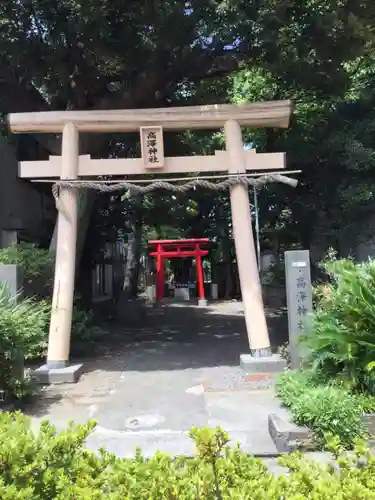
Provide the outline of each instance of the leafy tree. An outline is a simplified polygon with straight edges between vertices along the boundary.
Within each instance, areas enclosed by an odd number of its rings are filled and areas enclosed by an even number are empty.
[[[279,186],[265,188],[260,200],[264,227],[264,239],[270,247],[283,238],[288,242],[299,241],[306,246],[311,242],[317,211],[320,221],[337,212],[339,194],[348,191],[335,189],[335,198],[330,196],[332,185],[322,175],[342,168],[334,163],[333,144],[342,144],[342,137],[325,138],[335,126],[335,116],[346,96],[353,94],[359,99],[363,97],[362,87],[372,88],[368,81],[372,72],[364,60],[372,54],[374,7],[369,1],[339,0],[262,0],[254,3],[243,0],[199,0],[195,2],[172,0],[149,2],[110,0],[28,0],[24,2],[10,0],[0,5],[0,108],[3,113],[37,110],[129,108],[269,99],[295,98],[297,105],[296,119],[289,132],[253,131],[246,136],[264,151],[286,150],[289,155],[289,166],[303,169],[300,187],[294,192]],[[180,234],[214,236],[222,242],[230,241],[229,206],[227,195],[196,193],[175,197],[165,193],[143,197],[142,222],[145,228],[160,234]],[[136,138],[119,134],[115,136],[83,136],[81,150],[97,156],[130,156],[136,149]],[[97,202],[92,228],[106,220],[103,237],[115,228],[123,227],[130,212],[127,201],[120,196],[103,198]],[[168,139],[167,150],[177,154],[208,152],[220,145],[220,136],[187,132]],[[53,152],[59,152],[59,141],[52,137],[43,137],[44,144]],[[220,258],[232,261],[230,245],[224,244]],[[361,133],[359,124],[356,132],[352,129],[353,145]],[[95,254],[94,239],[89,239],[86,246]]]

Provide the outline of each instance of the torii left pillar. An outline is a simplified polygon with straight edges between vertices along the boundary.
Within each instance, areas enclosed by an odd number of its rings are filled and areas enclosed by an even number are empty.
[[[75,276],[75,265],[77,234],[77,189],[61,188],[59,196],[57,242],[55,265],[54,285],[48,345],[47,363],[33,373],[41,383],[65,383],[76,382],[82,372],[83,365],[69,365],[70,342],[73,307]],[[79,152],[79,134],[77,128],[72,123],[66,123],[63,129],[62,140],[62,156],[60,180],[73,180],[78,178]]]

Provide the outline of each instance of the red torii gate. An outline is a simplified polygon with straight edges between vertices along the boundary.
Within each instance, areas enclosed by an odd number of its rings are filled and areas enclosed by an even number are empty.
[[[205,301],[204,284],[202,262],[202,257],[207,256],[209,252],[207,250],[201,249],[201,246],[205,246],[209,244],[209,238],[197,238],[195,239],[167,240],[152,240],[148,242],[149,255],[156,258],[156,300],[161,300],[164,296],[164,260],[172,258],[195,257],[196,261],[197,279],[199,298],[199,300]]]

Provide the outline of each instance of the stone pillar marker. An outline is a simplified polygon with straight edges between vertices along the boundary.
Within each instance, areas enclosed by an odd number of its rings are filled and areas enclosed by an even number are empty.
[[[306,250],[285,251],[286,292],[287,297],[289,344],[292,368],[298,368],[303,358],[302,348],[299,344],[299,339],[308,327],[308,315],[313,311],[312,298],[312,290],[310,266],[310,252]]]
[[[216,283],[211,283],[211,299],[215,301],[219,300],[218,299],[218,284]]]
[[[4,248],[17,245],[18,243],[18,235],[16,230],[4,230],[1,232],[0,239],[0,243],[2,248]]]
[[[0,283],[6,286],[10,294],[11,298],[16,298],[18,299],[22,297],[23,285],[23,271],[21,267],[17,265],[8,265],[0,264]]]

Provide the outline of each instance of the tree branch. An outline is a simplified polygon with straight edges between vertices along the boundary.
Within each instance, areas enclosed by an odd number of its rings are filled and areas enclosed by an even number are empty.
[[[195,81],[227,75],[238,69],[249,57],[248,53],[241,49],[231,50],[226,50],[222,49],[210,54],[203,54],[200,59],[197,59],[197,63],[191,69],[186,71],[187,75],[186,79],[194,82]]]
[[[50,109],[48,103],[36,88],[22,80],[17,78],[12,69],[2,65],[0,68],[0,95],[1,109],[3,113],[7,114],[11,112],[46,111]],[[40,134],[36,134],[35,137],[42,146],[50,152],[59,154],[61,147],[60,145],[61,141],[55,136]]]

